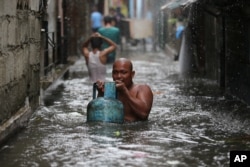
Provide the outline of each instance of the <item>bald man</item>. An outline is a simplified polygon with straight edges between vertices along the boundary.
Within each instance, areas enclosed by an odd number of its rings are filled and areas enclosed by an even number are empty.
[[[114,62],[113,67],[112,76],[114,81],[115,81],[118,94],[118,99],[123,103],[124,109],[124,116],[125,114],[124,121],[126,122],[143,121],[147,120],[152,107],[153,99],[153,94],[150,87],[148,85],[142,84],[134,84],[133,82],[133,78],[135,74],[135,72],[133,69],[133,65],[131,61],[125,58],[120,58]],[[103,94],[104,82],[98,81],[97,81],[99,96],[103,96]]]

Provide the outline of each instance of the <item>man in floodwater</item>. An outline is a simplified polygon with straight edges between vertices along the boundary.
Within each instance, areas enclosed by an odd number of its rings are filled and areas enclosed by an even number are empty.
[[[153,94],[150,87],[148,85],[142,84],[134,84],[133,82],[133,78],[135,74],[135,72],[133,69],[133,65],[131,61],[125,58],[121,58],[117,60],[116,60],[113,65],[112,77],[116,84],[116,88],[118,93],[118,99],[123,103],[124,109],[124,122],[144,121],[148,119],[149,113],[150,113],[153,101]],[[103,96],[104,90],[104,82],[100,81],[97,81],[98,93],[99,91],[98,96]]]

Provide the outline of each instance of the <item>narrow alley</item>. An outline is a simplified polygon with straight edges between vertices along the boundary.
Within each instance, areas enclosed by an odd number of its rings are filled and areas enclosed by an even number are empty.
[[[56,0],[18,0],[14,1],[0,0],[0,146],[0,162],[2,167],[104,167],[123,167],[127,166],[140,167],[219,167],[230,166],[232,151],[246,151],[250,154],[250,23],[250,1],[244,0],[119,0]],[[87,106],[93,98],[93,86],[89,78],[89,72],[83,54],[88,58],[88,48],[95,49],[95,55],[107,50],[117,52],[104,58],[102,64],[103,73],[107,67],[107,81],[112,81],[112,65],[107,63],[106,59],[110,58],[126,57],[132,61],[135,72],[134,83],[150,85],[153,95],[153,105],[147,121],[127,122],[121,124],[100,122],[87,122]],[[100,42],[96,48],[88,46],[88,38],[93,35],[103,38],[106,34],[111,41],[109,49],[105,49],[105,43]],[[125,107],[130,109],[125,120],[137,120],[138,116],[131,112],[135,108],[142,111],[143,105],[129,106],[131,101],[119,96]],[[128,87],[130,92],[138,95],[137,87]],[[108,31],[104,32],[102,28],[111,28],[115,34],[110,35]],[[151,101],[151,91],[139,91],[148,95]],[[108,16],[110,22],[106,21],[104,16]],[[99,20],[98,24],[91,24],[95,21]],[[97,14],[98,19],[92,18]]]

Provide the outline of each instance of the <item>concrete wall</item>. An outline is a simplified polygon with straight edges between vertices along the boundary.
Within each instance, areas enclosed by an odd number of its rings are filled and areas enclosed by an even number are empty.
[[[0,76],[0,133],[9,128],[10,131],[14,130],[17,125],[13,124],[15,119],[22,118],[20,123],[21,125],[26,123],[33,110],[38,106],[39,98],[40,82],[39,73],[40,67],[39,63],[40,59],[40,31],[41,27],[39,17],[39,0],[1,0],[0,5]],[[0,142],[9,132],[5,132],[6,135],[0,136]],[[10,118],[15,118],[11,120],[10,122]]]
[[[205,28],[205,41],[204,50],[206,54],[205,60],[206,64],[206,76],[211,78],[217,80],[220,86],[224,87],[226,92],[249,104],[250,104],[250,77],[249,73],[250,69],[250,48],[249,50],[250,42],[250,26],[249,22],[250,14],[250,2],[241,0],[237,1],[224,1],[220,0],[213,4],[203,3],[203,12],[205,16],[204,20]],[[203,36],[203,33],[198,33],[198,35]],[[221,5],[223,8],[219,8]]]
[[[250,14],[250,1],[240,0],[236,1],[230,0],[231,1],[218,0],[217,2],[208,0],[201,3],[196,3],[195,11],[199,17],[195,18],[194,20],[190,19],[189,22],[192,27],[195,31],[193,34],[195,34],[192,44],[196,48],[197,61],[200,57],[204,59],[205,67],[205,71],[204,76],[212,79],[218,81],[219,85],[224,88],[226,93],[238,98],[245,103],[250,104],[250,51],[249,47],[250,45],[250,26],[249,22]],[[197,68],[202,63],[198,63]],[[204,38],[204,41],[199,39]]]
[[[244,15],[240,16],[235,13],[235,15],[231,15],[231,17],[226,17],[225,22],[226,29],[225,30],[225,38],[230,40],[226,40],[225,47],[226,59],[225,63],[226,67],[226,87],[228,92],[238,97],[249,104],[250,104],[250,55],[249,45],[250,39],[250,25],[248,20],[250,17],[250,15]],[[250,11],[249,9],[250,5],[248,7],[248,11]],[[245,8],[241,10],[246,11]],[[247,8],[246,4],[245,7]]]

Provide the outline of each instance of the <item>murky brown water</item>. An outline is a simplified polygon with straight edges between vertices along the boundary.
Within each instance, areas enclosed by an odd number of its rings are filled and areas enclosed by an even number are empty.
[[[105,166],[109,167],[114,166],[164,166],[177,167],[229,166],[229,156],[230,150],[250,150],[250,122],[249,107],[225,95],[211,80],[183,77],[178,74],[178,63],[161,53],[146,53],[131,51],[127,53],[133,61],[136,72],[135,81],[146,83],[151,86],[154,93],[154,104],[148,121],[121,125],[104,123],[86,123],[86,106],[92,98],[92,86],[86,78],[87,72],[83,59],[70,68],[69,77],[56,83],[46,92],[43,105],[34,114],[27,128],[3,146],[0,151],[0,161],[2,167],[18,166],[25,167],[29,166],[36,167],[49,166],[54,167],[79,166]],[[112,67],[109,67],[109,75]]]

